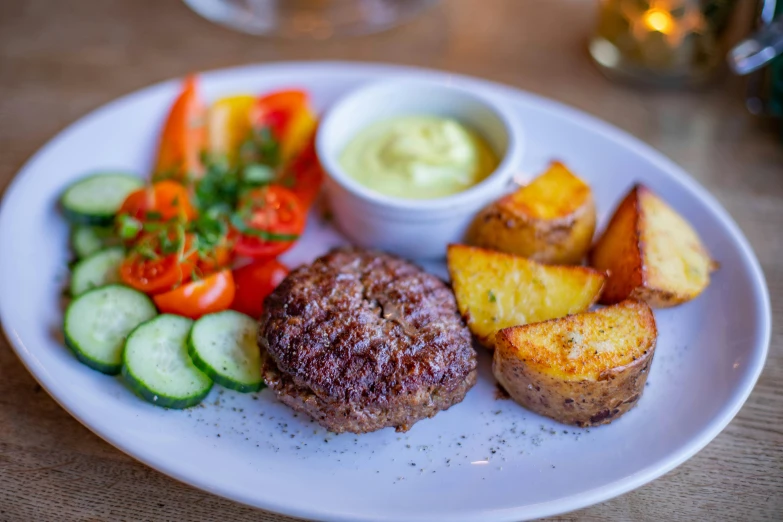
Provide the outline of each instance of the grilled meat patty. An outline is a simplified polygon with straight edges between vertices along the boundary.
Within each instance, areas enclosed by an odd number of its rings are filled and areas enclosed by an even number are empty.
[[[442,281],[403,259],[379,252],[354,249],[337,249],[307,265],[294,270],[265,301],[259,332],[259,344],[268,351],[264,366],[264,379],[281,401],[298,411],[308,414],[330,431],[364,433],[391,426],[405,432],[416,422],[460,402],[476,381],[477,362],[469,331],[459,315],[452,292]]]

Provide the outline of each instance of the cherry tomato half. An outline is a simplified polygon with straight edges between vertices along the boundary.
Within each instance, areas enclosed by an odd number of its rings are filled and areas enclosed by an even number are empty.
[[[124,283],[142,292],[149,294],[154,294],[167,291],[189,279],[193,269],[192,265],[188,263],[181,263],[176,254],[153,259],[145,259],[140,254],[132,253],[124,261],[120,268],[120,277]]]
[[[127,214],[141,221],[167,221],[176,217],[180,217],[186,221],[194,218],[196,213],[190,201],[187,189],[178,182],[167,180],[157,182],[150,186],[135,191],[128,195],[119,210],[118,214]]]
[[[236,287],[236,293],[231,308],[256,319],[260,317],[263,310],[263,301],[282,281],[289,273],[288,268],[277,260],[273,259],[266,261],[258,261],[234,270],[233,274]]]
[[[197,281],[192,281],[168,292],[153,296],[154,303],[162,313],[171,313],[195,319],[207,314],[227,310],[234,299],[235,293],[235,284],[230,270],[224,270]]]
[[[120,267],[120,279],[126,284],[144,293],[151,294],[165,292],[189,280],[195,267],[195,256],[191,255],[188,259],[181,259],[179,252],[165,255],[160,253],[159,242],[154,235],[143,235],[135,245],[142,245],[154,255],[147,255],[138,248],[131,250],[124,260]],[[186,236],[184,252],[188,250],[191,239]]]
[[[305,228],[305,211],[298,197],[292,191],[280,186],[271,185],[250,191],[239,204],[239,213],[246,216],[242,229],[237,230],[238,236],[234,245],[234,250],[238,255],[260,259],[266,259],[274,257],[289,249]]]

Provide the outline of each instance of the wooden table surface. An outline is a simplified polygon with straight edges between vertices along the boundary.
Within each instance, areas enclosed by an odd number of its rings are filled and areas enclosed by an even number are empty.
[[[748,402],[722,434],[691,460],[653,483],[615,499],[560,518],[564,520],[779,520],[783,511],[783,191],[783,145],[775,128],[745,114],[740,80],[727,77],[702,92],[651,92],[612,83],[603,78],[586,58],[585,43],[594,21],[595,2],[580,0],[450,0],[403,27],[371,37],[320,42],[267,40],[234,33],[199,18],[177,0],[31,0],[0,2],[0,191],[4,189],[24,162],[51,137],[84,114],[122,94],[189,71],[280,60],[360,60],[412,64],[479,76],[548,96],[598,116],[641,138],[679,163],[711,191],[737,220],[757,253],[768,280],[775,318],[770,354],[764,372]],[[292,519],[258,511],[193,489],[148,468],[105,443],[62,410],[36,383],[12,352],[6,339],[0,336],[0,521],[89,520],[182,520],[283,521]]]

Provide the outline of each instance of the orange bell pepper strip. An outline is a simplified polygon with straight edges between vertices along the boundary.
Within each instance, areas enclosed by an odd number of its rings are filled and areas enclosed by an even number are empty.
[[[172,179],[183,182],[191,178],[200,178],[204,172],[204,166],[202,162],[202,155],[207,145],[206,114],[206,107],[199,95],[198,88],[198,78],[192,75],[185,79],[181,93],[172,106],[166,122],[162,131],[155,170],[153,176],[153,181],[164,179]]]

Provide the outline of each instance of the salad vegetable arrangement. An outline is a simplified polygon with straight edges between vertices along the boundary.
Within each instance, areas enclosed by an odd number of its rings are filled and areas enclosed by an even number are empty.
[[[289,272],[276,258],[291,247],[305,229],[306,216],[319,191],[323,175],[314,150],[314,136],[317,120],[305,91],[285,90],[259,96],[241,95],[224,98],[207,107],[199,94],[197,76],[186,78],[162,131],[155,168],[149,181],[125,173],[99,173],[77,181],[66,189],[60,200],[63,214],[72,226],[71,247],[77,260],[72,267],[69,291],[72,298],[64,316],[65,341],[80,361],[105,374],[120,374],[136,393],[157,405],[180,409],[197,404],[206,396],[214,382],[243,393],[262,389],[260,354],[256,344],[256,324],[265,298]]]

